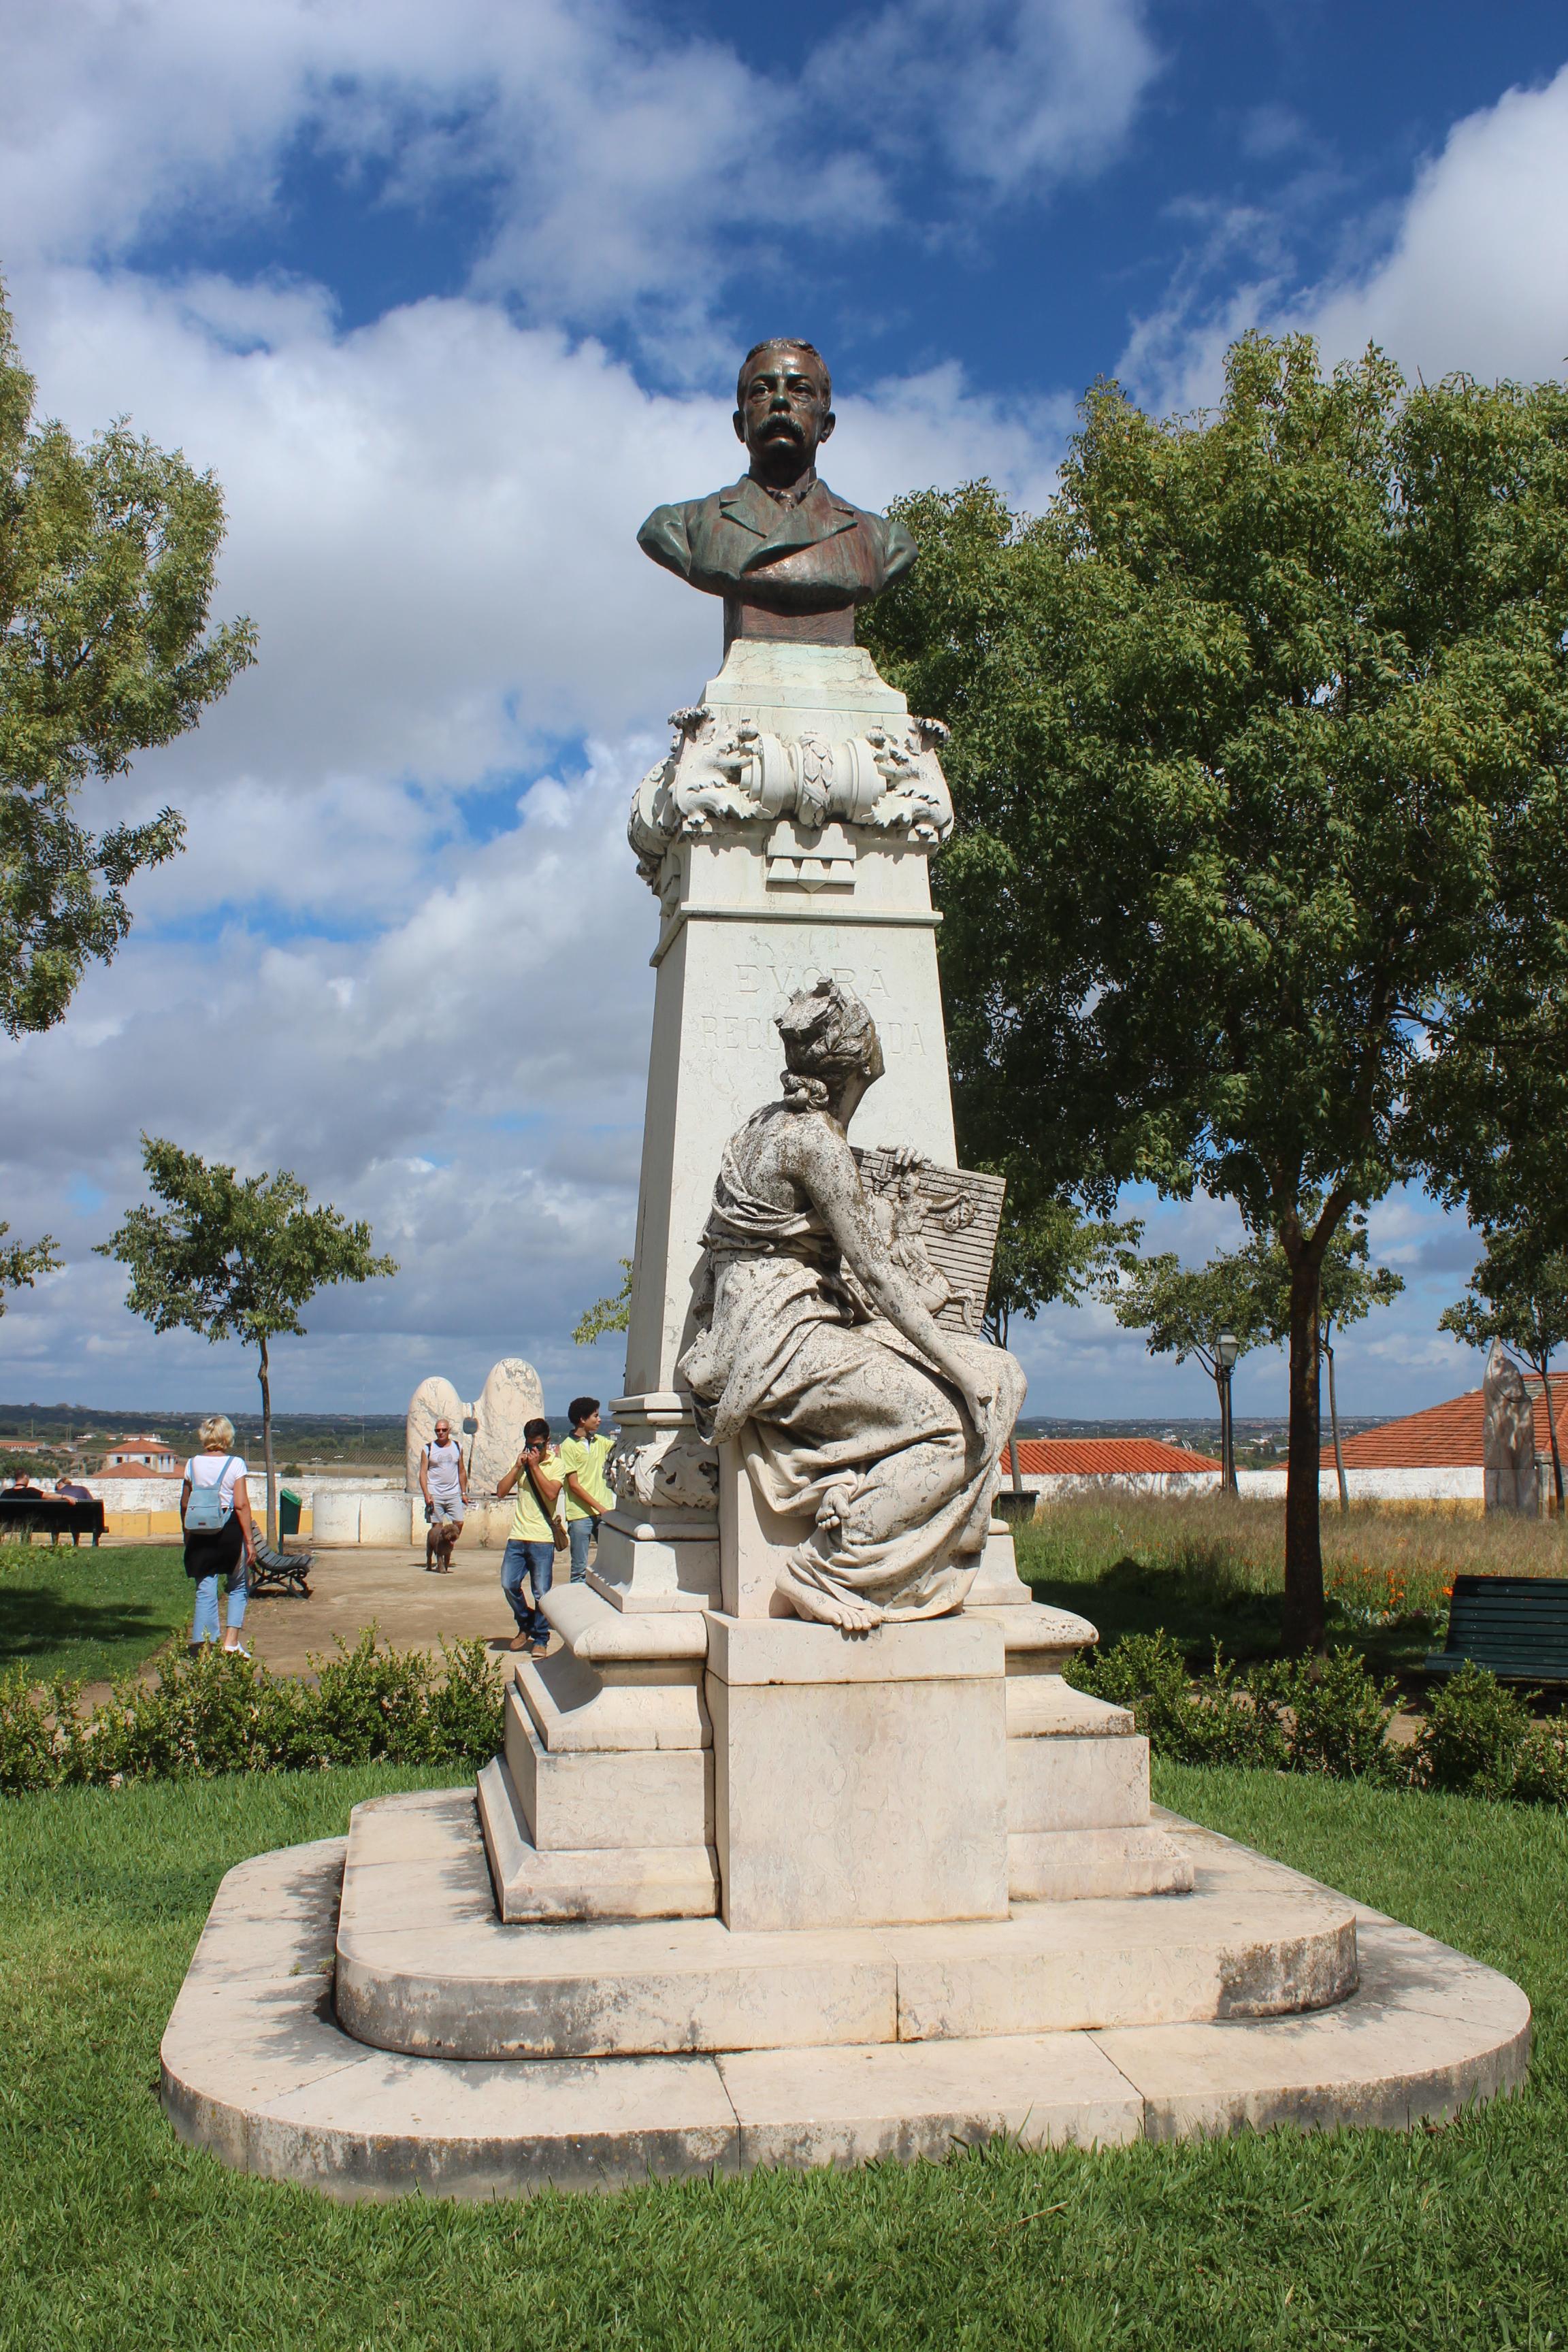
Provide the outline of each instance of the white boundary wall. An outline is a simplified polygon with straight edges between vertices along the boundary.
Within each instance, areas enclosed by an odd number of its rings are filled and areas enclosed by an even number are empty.
[[[425,1531],[423,1502],[394,1478],[281,1477],[310,1510],[310,1541],[329,1545],[423,1546]],[[1042,1504],[1106,1494],[1168,1498],[1218,1491],[1218,1465],[1210,1473],[1024,1474],[1021,1487]],[[1484,1502],[1484,1472],[1478,1467],[1347,1469],[1351,1501],[1428,1501]],[[105,1505],[106,1514],[178,1514],[181,1480],[171,1476],[128,1479],[88,1477],[79,1482]],[[486,1548],[503,1544],[513,1507],[475,1497],[468,1538]],[[1287,1474],[1282,1467],[1237,1472],[1237,1489],[1243,1497],[1284,1501]],[[1337,1475],[1331,1468],[1320,1474],[1320,1494],[1324,1502],[1338,1499]],[[262,1507],[264,1476],[251,1468],[252,1508]],[[1004,1478],[1003,1492],[1013,1491],[1010,1480]]]
[[[1347,1484],[1351,1501],[1484,1501],[1484,1472],[1479,1467],[1347,1468]],[[1212,1473],[1023,1475],[1022,1488],[1043,1503],[1107,1494],[1166,1496],[1218,1492],[1219,1474],[1217,1464]],[[1286,1467],[1237,1471],[1237,1489],[1241,1497],[1284,1500],[1287,1485]],[[1320,1495],[1325,1501],[1338,1499],[1337,1474],[1331,1468],[1320,1473]],[[1002,1492],[1010,1490],[1005,1477]]]
[[[1144,1496],[1162,1496],[1197,1493],[1217,1489],[1220,1474],[1217,1464],[1212,1472],[1163,1473],[1021,1474],[1022,1490],[1046,1501],[1105,1493],[1125,1493]],[[1000,1492],[1016,1491],[1005,1474]]]
[[[1346,1468],[1346,1481],[1350,1500],[1412,1501],[1436,1500],[1484,1502],[1484,1470],[1479,1465],[1458,1467],[1426,1466],[1416,1468]],[[1237,1472],[1237,1487],[1242,1496],[1284,1499],[1288,1475],[1284,1466],[1275,1469]],[[1337,1474],[1331,1467],[1320,1473],[1320,1495],[1324,1500],[1338,1499]]]
[[[76,1481],[104,1504],[107,1512],[178,1511],[183,1479],[179,1476],[153,1476],[142,1478],[103,1477],[89,1475]],[[313,1507],[318,1493],[337,1496],[404,1490],[400,1478],[341,1479],[278,1474],[279,1488],[286,1485]],[[265,1496],[265,1472],[258,1465],[248,1464],[248,1480],[253,1507]]]
[[[424,1549],[426,1531],[422,1496],[406,1491],[400,1478],[340,1478],[279,1475],[279,1484],[300,1495],[308,1517],[299,1540],[312,1546],[364,1546]],[[168,1477],[127,1479],[88,1477],[79,1482],[104,1504],[110,1534],[137,1540],[178,1537],[181,1478]],[[465,1544],[492,1550],[505,1546],[515,1504],[480,1496],[471,1503],[465,1523]],[[259,1525],[264,1507],[265,1475],[249,1465],[251,1503]],[[126,1519],[145,1523],[127,1529]]]

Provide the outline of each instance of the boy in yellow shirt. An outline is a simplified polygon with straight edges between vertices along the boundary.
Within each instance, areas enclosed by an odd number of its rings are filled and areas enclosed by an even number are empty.
[[[549,1422],[538,1417],[524,1424],[524,1449],[510,1470],[497,1482],[497,1496],[503,1499],[516,1488],[517,1501],[501,1565],[501,1584],[519,1629],[510,1647],[540,1654],[547,1648],[551,1629],[540,1605],[552,1582],[554,1541],[552,1519],[561,1490],[560,1461],[551,1445]],[[523,1596],[524,1575],[531,1584],[531,1603]]]
[[[589,1549],[602,1517],[615,1507],[615,1498],[605,1478],[605,1466],[615,1441],[600,1433],[601,1412],[599,1400],[579,1396],[568,1407],[573,1434],[563,1442],[556,1459],[563,1488],[562,1515],[565,1522],[571,1551],[571,1581],[585,1580]]]

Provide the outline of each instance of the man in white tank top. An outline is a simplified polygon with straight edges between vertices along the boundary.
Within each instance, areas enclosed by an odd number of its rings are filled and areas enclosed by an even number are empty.
[[[452,1439],[449,1421],[437,1420],[432,1441],[423,1449],[420,1459],[420,1485],[426,1507],[427,1530],[426,1568],[428,1572],[449,1573],[452,1553],[460,1532],[468,1499],[466,1468],[460,1445]]]

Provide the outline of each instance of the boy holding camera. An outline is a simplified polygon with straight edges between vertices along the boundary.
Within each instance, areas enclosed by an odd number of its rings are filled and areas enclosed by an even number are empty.
[[[555,1546],[554,1512],[562,1484],[560,1463],[551,1444],[549,1422],[538,1417],[524,1424],[524,1450],[496,1486],[498,1499],[516,1492],[517,1498],[501,1566],[501,1584],[519,1629],[509,1646],[540,1655],[548,1648],[551,1629],[540,1605],[552,1585]],[[524,1576],[531,1586],[531,1602],[523,1596]]]

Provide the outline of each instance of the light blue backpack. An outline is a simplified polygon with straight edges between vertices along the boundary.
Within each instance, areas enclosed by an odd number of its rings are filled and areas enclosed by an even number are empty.
[[[225,1461],[217,1480],[210,1486],[193,1486],[186,1507],[184,1521],[185,1531],[216,1531],[222,1528],[232,1514],[232,1505],[226,1510],[221,1498],[223,1478],[230,1463],[237,1461],[238,1457],[227,1456]]]

